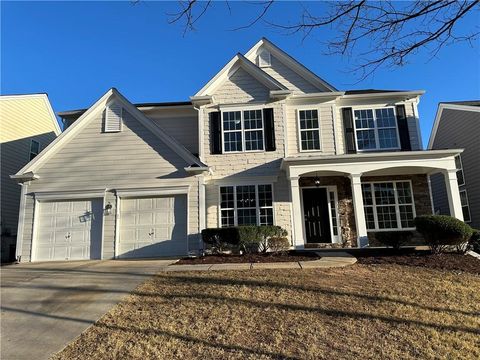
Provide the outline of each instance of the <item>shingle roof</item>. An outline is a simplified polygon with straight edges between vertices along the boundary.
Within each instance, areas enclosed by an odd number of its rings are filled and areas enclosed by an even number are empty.
[[[480,106],[480,100],[470,100],[466,101],[459,101],[445,102],[441,102],[441,104],[447,104],[458,105],[475,106]]]

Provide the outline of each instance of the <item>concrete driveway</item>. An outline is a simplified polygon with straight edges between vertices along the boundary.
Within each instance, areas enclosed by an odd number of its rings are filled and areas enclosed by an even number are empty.
[[[62,349],[141,283],[152,275],[164,269],[173,260],[113,260],[106,261],[56,262],[12,265],[1,267],[1,359],[46,359]]]

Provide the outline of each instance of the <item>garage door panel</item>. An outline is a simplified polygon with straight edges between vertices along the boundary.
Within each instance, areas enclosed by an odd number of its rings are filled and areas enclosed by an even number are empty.
[[[91,200],[71,200],[40,202],[38,214],[37,233],[34,243],[34,260],[38,261],[63,260],[99,259],[101,255],[103,206],[101,199],[93,199]]]
[[[178,195],[176,196],[167,196],[147,198],[127,198],[121,200],[120,219],[120,237],[118,251],[119,257],[153,257],[182,255],[186,253],[187,248],[186,203],[186,195]]]

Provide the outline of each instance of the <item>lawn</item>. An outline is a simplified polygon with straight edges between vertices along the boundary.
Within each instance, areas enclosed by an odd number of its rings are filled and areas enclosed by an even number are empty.
[[[470,273],[391,264],[357,264],[346,268],[301,270],[263,270],[230,272],[162,273],[145,283],[60,353],[54,359],[314,359],[426,359],[431,358],[480,359],[480,276]]]

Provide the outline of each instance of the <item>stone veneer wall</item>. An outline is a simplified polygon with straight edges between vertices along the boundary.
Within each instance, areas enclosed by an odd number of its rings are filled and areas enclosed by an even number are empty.
[[[320,186],[337,186],[338,209],[340,232],[342,236],[344,247],[357,247],[357,235],[352,196],[351,183],[349,177],[335,176],[320,177]],[[428,183],[426,175],[399,175],[397,176],[368,176],[362,177],[362,182],[377,181],[389,181],[410,180],[412,184],[416,215],[430,215],[432,212]],[[300,178],[300,187],[314,186],[314,177],[307,177],[305,178]],[[375,241],[375,232],[368,232],[370,246],[381,245]],[[416,232],[411,244],[423,244],[423,239]],[[321,244],[320,247],[335,247],[335,245],[325,244]]]

